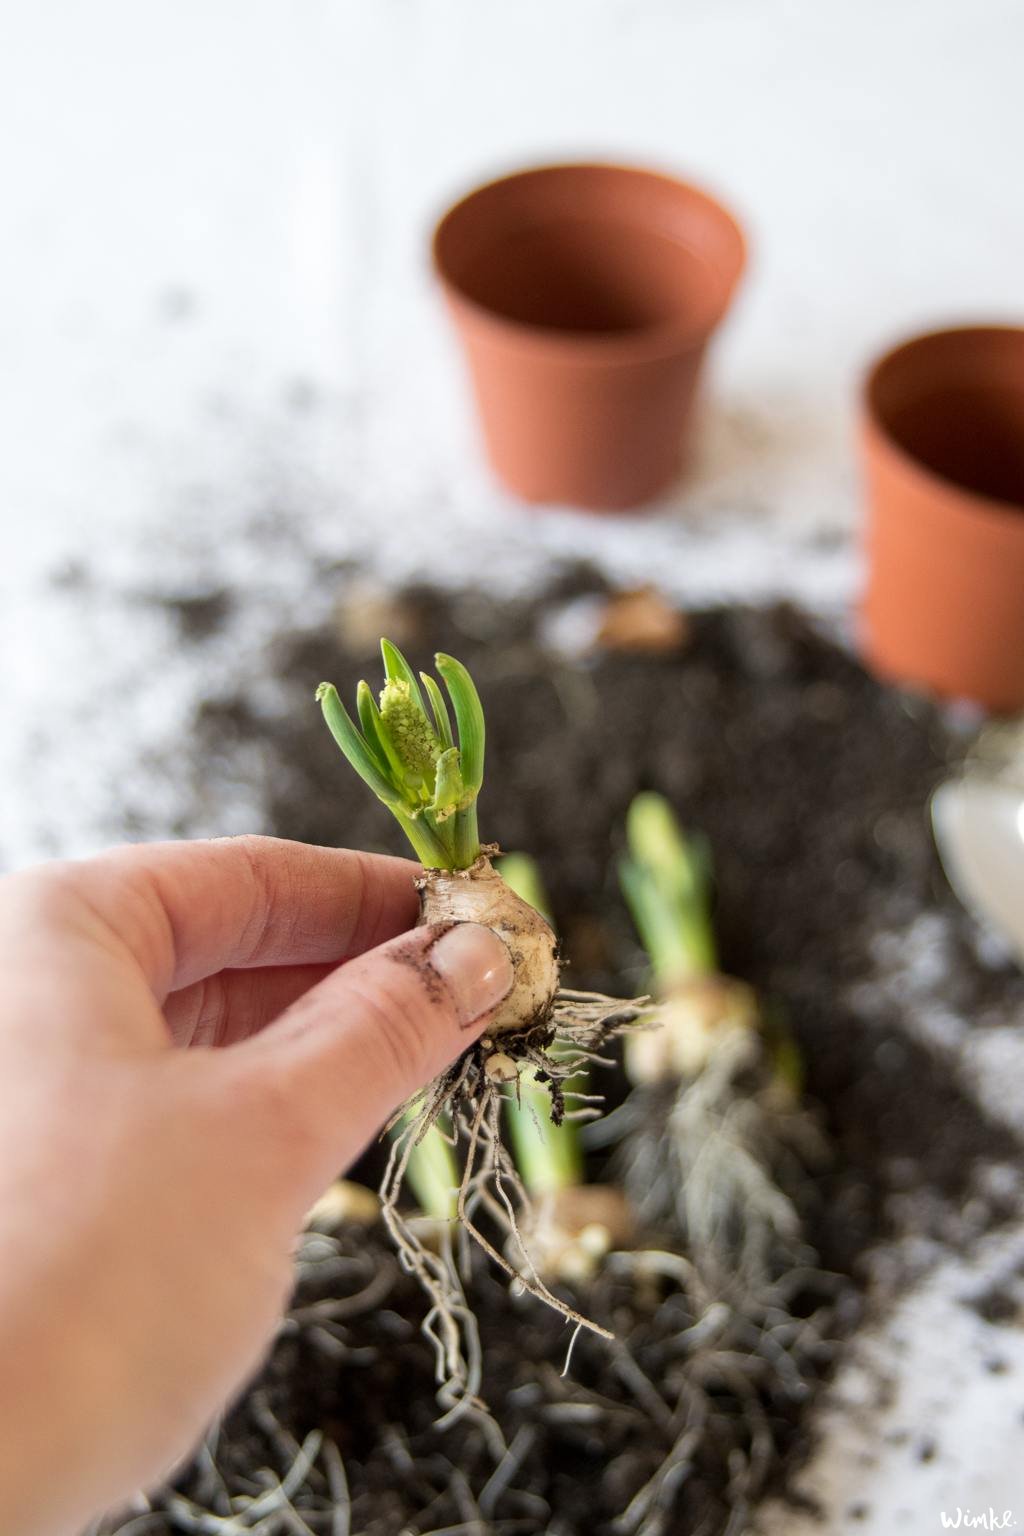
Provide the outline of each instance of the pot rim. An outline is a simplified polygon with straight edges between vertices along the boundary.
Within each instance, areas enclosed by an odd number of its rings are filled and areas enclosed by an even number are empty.
[[[703,186],[666,170],[602,159],[543,162],[519,167],[476,184],[447,206],[434,225],[430,242],[431,267],[451,307],[511,344],[546,350],[568,363],[631,363],[657,359],[692,350],[706,342],[726,315],[749,261],[750,245],[745,229],[731,210]],[[718,216],[737,241],[736,268],[719,301],[700,325],[686,324],[674,318],[622,332],[579,332],[532,324],[504,316],[473,298],[449,275],[441,258],[440,245],[446,225],[472,200],[495,187],[544,174],[569,171],[607,171],[634,179],[656,180],[698,196]]]
[[[1003,529],[1011,518],[1024,530],[1024,500],[1017,502],[993,496],[960,483],[940,473],[898,442],[878,409],[876,392],[882,371],[895,360],[925,344],[949,337],[1009,335],[1019,338],[1024,355],[1024,324],[994,321],[968,321],[941,326],[907,335],[876,356],[862,376],[860,395],[860,416],[862,433],[868,441],[868,454],[880,449],[899,465],[903,472],[923,482],[950,502],[955,501],[962,515],[991,522]]]

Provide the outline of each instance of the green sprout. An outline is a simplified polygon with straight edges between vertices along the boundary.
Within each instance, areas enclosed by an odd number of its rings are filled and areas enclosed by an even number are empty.
[[[433,1220],[442,1223],[456,1220],[458,1213],[458,1190],[461,1174],[457,1167],[454,1152],[443,1123],[439,1122],[426,1128],[410,1151],[406,1171],[406,1175],[422,1213]],[[410,1109],[404,1117],[406,1122],[416,1119],[416,1109]]]
[[[619,871],[623,893],[651,963],[652,972],[662,993],[674,985],[718,972],[718,961],[711,914],[710,891],[710,860],[704,844],[685,837],[667,800],[654,792],[643,792],[633,799],[626,816],[627,856],[621,861]]]
[[[618,867],[622,889],[651,964],[651,970],[663,1002],[689,983],[718,981],[722,1007],[728,1000],[732,1018],[763,1034],[775,1075],[796,1098],[802,1089],[803,1069],[801,1053],[781,1017],[759,1010],[753,994],[743,983],[719,975],[719,962],[711,911],[711,858],[706,842],[683,832],[668,801],[651,791],[637,795],[626,813],[627,854]],[[688,1021],[685,1013],[677,1017],[668,1011],[664,1027],[682,1030]],[[638,1056],[636,1036],[625,1047],[627,1071]]]
[[[381,644],[386,679],[377,703],[366,681],[360,681],[356,695],[357,726],[345,708],[334,685],[322,682],[315,693],[331,732],[348,761],[397,819],[419,859],[427,867],[455,870],[470,867],[480,855],[475,802],[483,779],[485,731],[483,709],[467,668],[452,657],[440,654],[434,659],[455,715],[455,732],[442,690],[434,678],[422,672],[418,679],[399,649],[385,638]],[[441,1126],[429,1126],[411,1150],[406,1173],[422,1211],[437,1221],[455,1220],[459,1179],[454,1154]]]
[[[583,1162],[578,1131],[574,1123],[565,1119],[557,1126],[551,1119],[551,1098],[548,1089],[539,1079],[535,1068],[527,1067],[519,1073],[518,1102],[509,1099],[506,1106],[516,1165],[530,1194],[537,1196],[577,1186],[583,1179]],[[529,855],[511,852],[500,860],[500,872],[506,884],[551,923],[551,914],[538,867]],[[580,1091],[586,1079],[574,1076],[563,1084],[563,1091]]]
[[[357,727],[332,683],[321,683],[315,692],[331,732],[350,764],[394,815],[423,865],[452,871],[469,868],[480,855],[476,802],[483,781],[485,726],[481,701],[468,670],[454,658],[439,652],[434,663],[445,686],[455,719],[454,731],[447,704],[436,679],[422,672],[418,679],[397,647],[384,638],[381,644],[386,679],[377,703],[366,681],[359,682],[356,698]]]

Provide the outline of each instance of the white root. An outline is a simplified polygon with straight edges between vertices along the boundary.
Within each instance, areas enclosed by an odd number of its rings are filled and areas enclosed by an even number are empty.
[[[381,1189],[382,1214],[405,1269],[416,1276],[429,1296],[428,1334],[435,1348],[439,1400],[446,1424],[465,1413],[481,1414],[479,1340],[450,1245],[446,1254],[434,1253],[399,1207],[407,1164],[414,1147],[441,1116],[449,1117],[464,1164],[458,1198],[458,1225],[511,1280],[515,1291],[529,1293],[561,1313],[569,1322],[611,1339],[606,1329],[587,1319],[552,1292],[542,1278],[525,1235],[535,1226],[529,1199],[501,1142],[499,1121],[502,1099],[522,1068],[539,1069],[550,1089],[553,1119],[559,1123],[566,1112],[564,1085],[590,1063],[611,1064],[599,1054],[603,1044],[643,1018],[648,999],[625,1001],[597,994],[560,990],[557,940],[547,922],[508,887],[490,864],[490,847],[467,872],[427,870],[421,880],[422,924],[476,921],[497,931],[510,951],[515,977],[512,990],[483,1036],[451,1067],[394,1116],[389,1129],[400,1124]],[[505,1239],[505,1253],[478,1227],[478,1210],[495,1226],[498,1240]],[[588,1105],[568,1111],[575,1117],[595,1113]]]

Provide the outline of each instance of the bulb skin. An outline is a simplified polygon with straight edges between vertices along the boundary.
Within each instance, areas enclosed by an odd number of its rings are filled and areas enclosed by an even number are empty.
[[[491,928],[505,943],[512,962],[514,979],[512,988],[487,1025],[489,1037],[510,1033],[526,1033],[547,1023],[558,988],[560,969],[557,938],[547,921],[511,889],[493,867],[487,854],[482,854],[469,869],[460,871],[426,870],[419,882],[421,905],[420,925],[472,922]]]

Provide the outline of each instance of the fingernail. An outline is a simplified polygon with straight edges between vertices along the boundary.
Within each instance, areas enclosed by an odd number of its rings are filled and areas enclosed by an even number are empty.
[[[444,978],[454,999],[460,1027],[467,1028],[503,1001],[511,989],[514,977],[511,959],[506,945],[491,929],[475,923],[461,922],[444,932],[430,949],[430,965]]]

